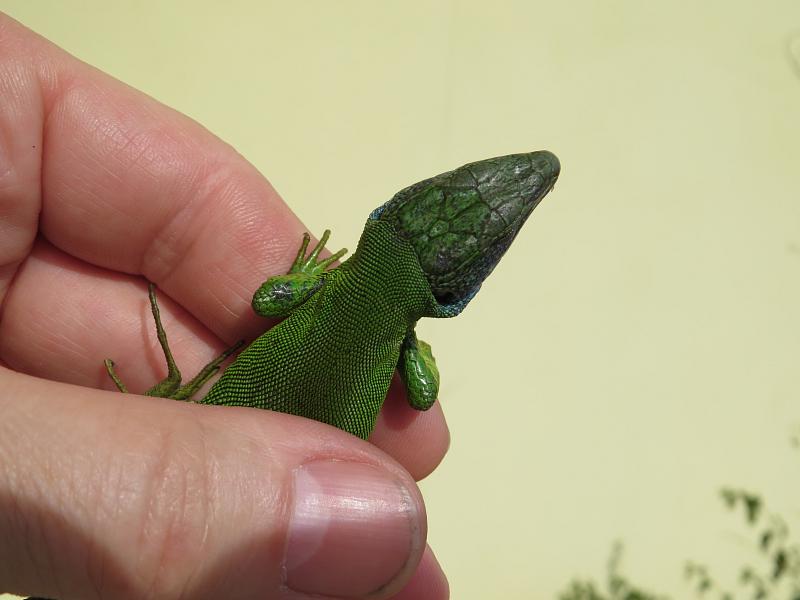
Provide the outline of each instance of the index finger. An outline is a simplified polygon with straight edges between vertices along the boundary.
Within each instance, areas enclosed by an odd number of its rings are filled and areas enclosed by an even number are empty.
[[[70,56],[7,17],[0,17],[0,39],[8,51],[0,52],[0,81],[5,82],[2,101],[3,141],[6,186],[26,190],[24,201],[14,201],[14,208],[41,206],[40,230],[50,243],[76,258],[107,269],[141,275],[155,282],[222,338],[241,335],[241,317],[249,314],[249,300],[266,273],[283,272],[288,266],[304,228],[263,176],[233,149],[192,120]],[[24,233],[6,253],[6,265],[18,260],[34,237],[36,209],[26,211]]]

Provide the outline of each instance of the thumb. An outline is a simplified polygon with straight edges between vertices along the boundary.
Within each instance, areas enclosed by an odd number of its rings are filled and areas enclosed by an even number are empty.
[[[268,598],[297,600],[308,597],[387,598],[398,592],[413,574],[425,548],[426,519],[421,497],[409,474],[369,443],[310,420],[253,409],[211,407],[98,391],[33,378],[0,368],[0,471],[0,589],[66,600],[73,598]]]

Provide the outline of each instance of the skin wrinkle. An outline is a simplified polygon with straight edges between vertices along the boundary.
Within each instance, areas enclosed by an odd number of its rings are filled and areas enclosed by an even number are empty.
[[[247,234],[239,240],[224,240],[223,242],[230,251],[246,261],[247,255],[242,249],[256,245],[262,248],[259,254],[262,264],[254,265],[253,273],[260,275],[258,283],[265,281],[270,275],[287,272],[296,252],[296,238],[289,242],[285,236],[277,236],[259,226],[252,217],[247,219]],[[231,307],[240,305],[248,316],[252,316],[251,302],[254,286],[247,285],[244,280],[238,279],[224,267],[224,263],[218,266],[212,265],[212,275],[226,282],[224,288],[236,301],[227,302],[218,294],[211,292],[213,298],[230,316],[232,321],[242,317]],[[263,332],[270,320],[263,318],[258,318],[248,337],[253,338]],[[237,217],[245,211],[245,207],[232,207],[230,215]],[[230,342],[241,336],[228,336],[226,341]],[[257,214],[257,209],[248,206],[246,210]]]
[[[282,270],[289,267],[297,251],[297,241],[300,236],[290,235],[281,235],[280,222],[274,222],[263,218],[262,208],[266,205],[270,210],[274,208],[279,209],[274,190],[270,190],[271,194],[263,198],[249,198],[247,190],[239,186],[230,186],[230,191],[225,208],[233,218],[242,224],[241,228],[235,233],[236,237],[231,240],[231,247],[236,252],[242,252],[242,248],[256,248],[258,256],[267,264],[279,266]]]
[[[34,369],[44,359],[40,357],[50,354],[49,349],[55,347],[59,347],[59,354],[72,359],[78,359],[84,354],[80,351],[80,347],[76,342],[65,337],[57,328],[58,323],[54,322],[48,312],[35,313],[31,312],[31,318],[17,324],[15,335],[28,340],[28,361],[21,363],[18,359],[14,362],[17,368],[21,367],[27,371]],[[15,294],[7,296],[10,298]]]
[[[17,529],[21,530],[23,543],[21,550],[27,555],[28,563],[32,565],[37,578],[41,579],[42,575],[39,561],[34,550],[33,537],[30,532],[33,527],[33,523],[20,506],[20,498],[12,494],[8,499],[10,503],[9,510],[2,513],[2,517],[10,523],[6,531]],[[2,439],[12,439],[5,435],[0,435],[0,463],[4,466],[0,473],[7,483],[2,489],[22,489],[17,483],[19,479],[17,464],[3,457]],[[1,423],[9,423],[12,422],[7,413]]]
[[[102,113],[89,125],[95,131],[94,138],[99,138],[101,147],[107,146],[106,153],[118,162],[120,169],[113,169],[107,166],[107,157],[102,159],[95,152],[91,157],[99,169],[111,176],[112,182],[104,182],[103,187],[108,188],[114,180],[121,181],[119,172],[141,171],[144,178],[152,181],[159,180],[158,174],[167,174],[166,180],[175,179],[163,194],[171,199],[170,188],[182,191],[188,188],[191,192],[181,194],[189,197],[194,186],[195,174],[183,175],[184,170],[197,171],[189,162],[176,159],[171,160],[167,157],[181,157],[187,150],[186,145],[176,144],[176,137],[168,133],[168,125],[161,123],[165,118],[153,119],[159,125],[129,134],[124,124],[131,119],[122,108],[117,116]],[[88,94],[93,88],[85,84],[73,86],[73,90],[56,103],[60,111],[70,116],[76,112],[91,114],[86,118],[91,120],[97,100],[87,100]],[[97,199],[97,204],[105,210],[111,208],[131,218],[137,218],[136,202],[128,204],[133,212],[127,214],[122,207],[103,201],[104,193],[84,188],[80,179],[77,186],[73,184],[73,192],[84,197],[92,193]],[[74,119],[65,117],[61,122],[56,119],[50,120],[54,128],[69,126]],[[141,254],[137,265],[132,265],[132,270],[141,271]],[[180,202],[162,202],[165,209]],[[158,155],[153,155],[153,148],[158,148]],[[190,147],[193,154],[200,154]]]
[[[64,547],[68,548],[73,559],[77,555],[82,560],[85,571],[89,573],[88,553],[86,547],[75,548],[70,545],[71,536],[67,532],[71,523],[69,517],[85,505],[79,501],[84,485],[83,477],[74,475],[74,469],[80,470],[78,463],[65,462],[60,453],[55,453],[41,466],[42,480],[33,482],[37,489],[37,496],[43,500],[33,504],[40,504],[51,510],[53,523],[49,527],[41,526],[43,544],[46,550],[47,568],[44,573],[53,573],[60,598],[64,595],[65,586],[60,580],[60,574],[56,569],[59,553],[64,551]],[[48,428],[47,437],[55,447],[63,447],[68,440],[68,435],[60,431]],[[54,500],[59,506],[50,508]],[[95,584],[90,580],[90,586]]]
[[[101,475],[98,487],[98,497],[97,502],[93,504],[104,509],[102,514],[95,518],[95,524],[98,529],[105,527],[107,523],[117,523],[124,514],[129,503],[126,497],[128,493],[127,487],[128,482],[124,465],[119,465],[119,458],[113,453],[105,453],[99,453],[99,457],[106,457],[106,464],[100,469],[95,468]],[[106,567],[109,557],[100,547],[91,543],[88,554],[88,565],[98,564],[94,571],[90,569],[87,574],[91,585],[98,590],[98,597],[102,597],[105,590],[113,591],[115,581],[107,582],[106,577]],[[104,425],[109,432],[111,440],[125,435],[127,422],[124,402],[132,400],[126,398],[117,403],[113,409],[109,409],[109,414],[104,421]],[[92,554],[92,550],[97,547],[101,550],[95,558]],[[97,457],[92,457],[91,463],[96,465]],[[90,540],[96,539],[92,534]],[[102,539],[99,535],[97,539]]]
[[[187,201],[176,204],[178,208],[167,215],[153,233],[151,240],[142,253],[140,272],[156,283],[168,280],[179,266],[204,238],[202,234],[213,226],[215,192],[222,187],[234,185],[235,178],[229,173],[230,169],[226,164],[215,161],[213,165],[206,165],[195,170],[205,172],[191,176],[187,188],[199,193],[187,194]],[[217,182],[213,181],[219,172],[227,173]],[[205,223],[197,224],[197,218],[205,217]],[[164,267],[157,268],[158,263],[165,263]]]
[[[257,480],[252,479],[252,475],[248,472],[243,479],[231,478],[230,465],[214,463],[214,467],[210,472],[218,492],[211,503],[208,522],[220,523],[225,518],[224,511],[219,509],[225,506],[234,514],[246,522],[257,523],[261,521],[263,515],[272,515],[273,527],[284,524],[284,519],[277,514],[286,504],[284,496],[285,486],[263,486],[256,483],[262,479],[280,481],[285,477],[281,468],[269,468],[266,472],[261,472]],[[277,466],[274,458],[265,456],[263,442],[251,442],[249,436],[244,432],[238,445],[243,464],[266,465],[270,467]],[[257,559],[258,563],[275,560],[264,555],[263,536],[253,534],[246,547],[249,551],[242,547],[243,553]],[[235,589],[240,572],[238,568],[226,569],[221,579],[217,582],[218,590]],[[196,572],[201,573],[207,565],[202,565],[198,560]],[[219,536],[208,540],[209,544],[219,543]],[[244,505],[240,500],[244,497],[250,498]],[[229,541],[225,535],[225,543]],[[238,473],[238,463],[236,467]],[[274,535],[274,531],[269,532]]]
[[[21,550],[27,555],[28,561],[33,567],[35,573],[39,578],[41,574],[34,550],[31,537],[28,533],[30,529],[30,520],[25,518],[20,506],[21,497],[11,494],[8,499],[11,509],[0,514],[0,518],[10,523],[5,531],[21,530],[23,542]],[[8,456],[14,456],[13,450],[10,452],[4,448],[3,440],[12,439],[3,429],[9,430],[13,424],[15,406],[4,406],[4,418],[0,420],[0,463],[3,467],[0,471],[0,481],[6,483],[0,489],[19,489],[18,482],[18,466],[16,462],[8,459]]]
[[[210,182],[217,180],[217,173],[225,173],[217,182],[206,185],[193,182],[190,187],[204,190],[188,202],[167,221],[163,223],[143,252],[140,272],[156,283],[170,280],[188,257],[198,250],[208,237],[204,233],[213,230],[218,211],[223,211],[227,207],[219,201],[227,196],[217,192],[226,188],[235,190],[239,186],[236,175],[230,171],[230,165],[218,161],[203,177]],[[249,312],[250,296],[244,297],[234,291],[242,285],[234,286],[227,286],[227,292],[234,292],[233,298],[239,298],[238,303],[211,291],[211,298],[229,314],[232,320],[238,320],[241,316],[235,308],[236,304],[245,306],[245,311]],[[199,224],[183,216],[192,214],[205,216],[205,223]],[[164,236],[164,244],[158,244],[162,233],[180,231],[186,232],[182,235]],[[186,310],[196,319],[202,322],[202,315],[196,311],[192,311],[190,305],[185,305]],[[219,341],[224,333],[212,326],[211,329]],[[207,211],[203,206],[197,208],[199,202],[212,206]],[[216,262],[211,262],[208,267],[213,272]],[[180,249],[176,248],[182,241],[184,246]],[[228,275],[223,268],[220,274]]]
[[[91,529],[86,548],[85,572],[89,585],[98,599],[103,597],[102,591],[105,586],[105,571],[106,561],[103,551],[98,552],[98,542],[99,536],[96,537],[94,533],[98,531],[98,524],[95,520]],[[102,502],[98,501],[96,506],[103,506]],[[101,496],[97,492],[96,496]]]
[[[175,142],[174,137],[170,135],[167,127],[157,125],[149,129],[131,132],[126,137],[126,143],[115,151],[119,154],[126,156],[126,167],[131,171],[141,171],[143,175],[154,181],[159,181],[165,171],[171,173],[176,172],[179,163],[178,154],[167,151]],[[123,127],[116,127],[116,123],[106,123],[107,127],[112,127],[122,135],[127,134]]]
[[[197,495],[197,500],[201,506],[199,513],[205,516],[201,521],[203,528],[199,538],[194,544],[197,556],[201,557],[207,555],[206,548],[208,540],[209,526],[212,517],[211,512],[212,502],[208,500],[213,497],[215,488],[210,484],[215,478],[209,474],[215,470],[216,464],[211,460],[212,454],[208,452],[205,431],[200,420],[195,419],[192,413],[192,420],[198,431],[196,438],[199,442],[196,446],[199,451],[193,458],[200,467],[193,471],[199,475],[199,480],[194,482],[196,488],[202,492]],[[202,570],[202,560],[194,560],[189,563],[192,567],[185,579],[179,593],[179,598],[184,598],[191,589],[194,581],[201,577]],[[181,517],[189,523],[193,520],[192,514],[196,515],[198,511],[194,508],[187,514],[185,510]],[[169,565],[163,565],[162,568],[169,568]]]
[[[13,139],[10,123],[16,123],[27,115],[29,107],[25,106],[23,111],[18,110],[20,102],[24,102],[27,90],[32,82],[29,76],[29,70],[17,61],[6,63],[0,63],[0,96],[7,98],[3,105],[3,113],[6,118],[0,122],[0,139],[9,141]],[[0,150],[6,149],[13,144],[8,143],[0,145]],[[5,171],[0,170],[0,176],[13,169],[9,161],[9,169]],[[10,152],[3,153],[8,156]],[[3,123],[8,123],[4,127]]]
[[[89,85],[84,82],[74,86],[62,96],[62,103],[65,108],[64,113],[64,120],[68,123],[69,116],[76,114],[82,114],[81,120],[86,122],[86,129],[95,145],[96,149],[92,156],[94,160],[94,166],[101,169],[119,185],[123,184],[122,174],[136,166],[138,154],[134,153],[132,158],[124,161],[119,159],[127,154],[129,149],[135,146],[135,136],[129,134],[119,121],[96,112],[87,89]],[[101,160],[101,156],[114,158],[119,169],[115,169],[113,164],[108,164],[105,160]],[[139,144],[139,155],[143,152],[142,144]]]
[[[28,221],[19,218],[17,206],[9,206],[10,202],[4,202],[3,198],[11,199],[21,197],[27,185],[15,183],[4,188],[0,185],[0,240],[3,266],[8,265],[15,265],[21,262],[28,254],[33,243],[34,236],[29,232],[33,229],[29,221],[38,221],[39,209],[37,202],[31,204],[36,208],[23,217]]]
[[[139,270],[147,272],[151,270],[157,273],[159,272],[169,273],[174,272],[180,262],[177,258],[172,261],[172,266],[166,268],[160,267],[156,268],[152,266],[156,264],[155,259],[145,258]],[[235,173],[234,176],[227,175],[226,180],[223,185],[231,186],[236,184],[230,182],[236,180]],[[54,102],[56,105],[60,105],[64,103],[64,101],[55,99]],[[155,276],[151,278],[158,280],[164,278],[164,276]],[[233,310],[226,308],[226,312],[230,312],[233,316],[235,314]],[[214,173],[213,171],[207,175],[210,181]],[[157,251],[151,250],[150,252],[157,256]],[[192,249],[190,246],[185,252],[184,255]],[[169,224],[167,224],[162,227],[167,228]],[[199,238],[195,236],[194,240],[198,240]],[[263,231],[259,234],[263,237]],[[193,184],[189,187],[195,187]],[[242,300],[246,299],[242,296]],[[190,182],[194,184],[196,182]],[[206,196],[207,199],[210,196]],[[150,261],[148,265],[148,261]]]
[[[169,476],[172,459],[172,449],[168,450],[173,444],[171,430],[161,432],[155,463],[149,466],[150,475],[145,479],[149,482],[145,496],[148,501],[144,515],[139,542],[140,547],[155,549],[155,569],[150,576],[150,580],[145,585],[145,598],[158,598],[159,580],[163,570],[164,557],[166,553],[165,541],[169,538],[172,528],[172,523],[164,520],[159,506],[161,502],[165,487],[165,481],[169,480]],[[153,531],[162,530],[160,543],[152,541],[155,537]],[[139,566],[144,562],[151,562],[146,555],[138,560]],[[151,527],[149,523],[155,523],[157,527]],[[150,569],[144,568],[145,573]]]
[[[224,158],[213,161],[207,161],[202,176],[193,177],[187,188],[198,192],[189,195],[184,208],[160,227],[161,231],[184,231],[184,235],[172,235],[173,240],[189,240],[183,249],[169,251],[163,250],[177,244],[165,236],[166,242],[159,246],[157,235],[144,253],[143,267],[139,270],[155,282],[168,281],[184,261],[200,248],[205,252],[204,244],[218,224],[218,219],[233,217],[248,224],[242,229],[241,239],[222,242],[233,252],[246,257],[239,248],[251,247],[257,242],[265,245],[263,223],[259,224],[256,218],[243,219],[238,216],[245,211],[256,216],[260,213],[252,200],[247,197],[245,175],[239,172],[233,164]],[[225,288],[227,293],[225,297],[210,291],[213,299],[235,320],[241,320],[241,312],[233,307],[240,306],[249,317],[252,292],[240,281],[233,279],[225,266],[231,262],[228,258],[216,260],[208,257],[208,268],[214,276],[225,278],[230,283]],[[275,265],[290,264],[294,249],[289,250],[290,244],[276,245],[263,254],[268,264],[267,274],[284,271]],[[266,320],[256,319],[256,333],[263,331]],[[170,257],[171,265],[155,267],[166,256]],[[185,214],[196,214],[195,222],[180,217]],[[233,341],[233,337],[225,336],[228,342]],[[199,314],[190,311],[193,316],[200,318]],[[223,332],[214,330],[221,338]]]
[[[61,105],[67,109],[63,111],[65,125],[79,116],[78,120],[85,124],[84,129],[92,138],[96,156],[110,157],[115,159],[121,173],[147,163],[156,164],[154,160],[147,161],[141,160],[146,156],[152,156],[152,142],[159,137],[153,134],[157,131],[157,124],[152,124],[147,128],[131,129],[127,126],[132,117],[124,105],[118,107],[115,96],[89,78],[77,80],[67,92],[61,95]],[[157,179],[145,168],[145,173],[153,180]],[[105,162],[97,160],[97,166],[104,167]],[[115,172],[108,167],[109,174],[116,178]],[[168,162],[168,171],[174,166]]]
[[[98,137],[107,143],[98,146],[109,146],[104,153],[93,152],[89,157],[93,160],[93,166],[101,171],[114,182],[115,181],[120,185],[124,182],[119,174],[127,171],[130,166],[126,163],[120,165],[120,170],[113,169],[106,162],[108,156],[116,156],[124,153],[125,148],[131,145],[131,138],[123,134],[123,129],[107,119],[103,119],[94,116],[95,112],[87,99],[86,84],[76,83],[57,98],[54,103],[53,115],[63,115],[61,119],[56,118],[50,121],[49,125],[58,130],[63,129],[64,125],[69,125],[75,112],[90,115],[83,120],[89,121],[91,131],[100,133],[91,137],[96,145]],[[94,200],[94,204],[102,210],[111,209],[128,218],[135,220],[138,212],[135,205],[130,205],[130,212],[124,211],[125,205],[119,206],[108,202],[102,190],[96,190],[91,186],[86,186],[81,179],[65,189],[83,198]],[[51,243],[69,253],[69,249],[58,244],[58,240],[51,237]],[[88,218],[92,216],[91,211],[81,208]],[[74,212],[77,206],[71,203],[69,209]],[[63,204],[64,192],[58,200]],[[119,135],[110,135],[114,131],[118,131]],[[73,220],[78,220],[81,215],[76,215]],[[72,157],[79,158],[73,151]],[[115,142],[109,145],[108,141]],[[89,259],[89,262],[98,263]],[[65,150],[70,151],[69,146]]]
[[[202,544],[198,545],[196,523],[207,523],[210,515],[208,499],[211,495],[208,472],[208,458],[187,453],[187,449],[197,446],[190,443],[202,439],[202,429],[193,418],[181,418],[176,427],[172,427],[162,433],[157,452],[157,460],[151,467],[147,479],[155,483],[149,495],[152,499],[147,508],[145,519],[159,525],[153,529],[144,522],[143,529],[149,539],[145,543],[145,547],[156,547],[157,552],[153,559],[155,568],[149,588],[154,598],[162,597],[165,590],[170,591],[176,581],[175,572],[183,570],[186,565],[195,565],[200,562],[197,557],[201,556]]]
[[[64,589],[61,579],[61,575],[55,568],[56,561],[55,558],[57,550],[55,548],[55,540],[62,535],[57,526],[46,527],[39,518],[35,527],[39,543],[35,545],[43,549],[42,558],[47,567],[42,571],[38,566],[38,560],[36,563],[36,571],[40,578],[44,573],[52,574],[53,582],[60,596]],[[40,493],[36,496],[42,496],[40,487],[34,482],[34,486]],[[46,534],[49,529],[54,534],[50,536]],[[55,514],[60,514],[57,510]],[[26,541],[28,537],[26,534]]]
[[[7,264],[0,264],[0,367],[10,368],[3,359],[4,348],[3,344],[2,325],[5,314],[8,295],[8,291],[12,286],[17,274],[19,264],[23,261],[21,260]]]
[[[214,486],[210,483],[216,480],[217,464],[213,459],[213,453],[208,452],[207,439],[202,422],[196,420],[199,431],[200,462],[203,466],[202,473],[202,484],[199,488],[204,492],[201,496],[204,505],[203,512],[209,518],[202,520],[203,528],[197,544],[198,556],[203,557],[207,555],[206,549],[209,539],[210,523],[213,518],[212,509],[213,503],[208,502],[208,498],[212,497]],[[201,578],[205,566],[202,560],[196,560],[191,563],[192,567],[186,578],[184,586],[180,593],[180,598],[186,597],[187,591],[194,587],[194,582]]]
[[[124,143],[112,150],[112,155],[118,158],[121,172],[141,174],[142,180],[148,179],[153,182],[161,182],[172,179],[170,186],[179,191],[194,189],[194,173],[202,168],[194,165],[194,161],[204,159],[193,155],[191,161],[184,158],[186,147],[180,144],[171,133],[168,124],[157,122],[148,127],[128,132],[125,122],[119,123],[109,119],[105,119],[103,133],[118,132],[117,136],[123,137]],[[164,195],[172,195],[172,189]],[[138,211],[133,210],[133,216]]]
[[[51,162],[49,158],[51,145],[49,141],[52,132],[58,129],[59,119],[63,121],[67,105],[66,101],[73,89],[79,85],[79,78],[77,74],[70,76],[65,76],[62,71],[56,68],[47,70],[53,75],[49,78],[50,87],[44,95],[44,110],[40,175],[41,231],[42,235],[55,247],[70,254],[59,244],[57,239],[47,236],[47,200],[52,195],[48,190],[47,182],[52,178],[48,176]],[[80,190],[82,197],[100,203],[101,199],[93,189]],[[75,150],[69,147],[65,150],[76,157]],[[86,218],[92,217],[84,208]],[[78,210],[73,205],[72,210]]]
[[[107,557],[98,542],[101,537],[94,534],[100,530],[100,519],[114,523],[120,511],[121,502],[117,501],[111,502],[107,501],[113,496],[119,499],[120,493],[110,494],[105,490],[120,490],[123,481],[122,470],[114,467],[113,455],[108,453],[101,453],[100,456],[105,458],[103,468],[96,470],[104,474],[97,493],[97,500],[95,505],[103,510],[100,518],[94,520],[94,527],[89,538],[87,552],[87,577],[98,598],[102,598],[103,592],[107,586],[106,575]],[[113,416],[108,421],[108,428],[112,431],[120,431],[119,424],[125,421],[121,420],[122,410],[111,411]],[[93,456],[93,461],[97,460],[98,456]]]
[[[56,464],[53,470],[53,479],[48,486],[54,488],[57,482],[61,483],[61,493],[57,497],[62,499],[62,504],[69,507],[66,511],[58,511],[58,515],[68,515],[72,513],[77,513],[84,517],[88,516],[86,506],[92,503],[83,504],[80,500],[85,484],[82,472],[87,456],[82,456],[79,462],[72,462],[68,464]],[[91,546],[84,545],[79,551],[73,550],[75,556],[79,556],[81,560],[81,567],[89,578],[91,588],[96,588],[96,583],[91,575],[91,564],[89,560]],[[96,523],[93,518],[85,520],[87,533],[96,530]],[[97,500],[97,486],[93,486],[89,496]],[[62,445],[63,441],[57,444]]]
[[[153,467],[152,463],[148,463],[154,454],[149,451],[153,444],[151,432],[141,432],[137,439],[133,440],[135,446],[145,446],[140,452],[136,452],[134,460],[130,461],[124,456],[121,467],[116,469],[118,476],[114,494],[106,494],[101,504],[112,508],[108,522],[101,526],[113,525],[117,520],[117,515],[138,515],[140,523],[134,530],[141,532],[146,531],[146,524],[149,514],[142,502],[141,488],[143,481],[148,490],[153,489],[154,480],[150,477]],[[131,564],[133,579],[137,578],[142,560],[142,554],[146,555],[147,544],[140,537],[137,542],[134,556],[138,557],[138,563],[133,560]],[[135,465],[137,460],[142,461],[143,469],[125,470],[125,466],[133,462]],[[123,425],[120,429],[120,434],[125,435],[125,423],[118,420],[117,423]],[[121,403],[119,414],[124,414]]]
[[[15,171],[12,160],[10,156],[11,152],[9,148],[10,144],[9,139],[13,137],[8,130],[10,128],[6,124],[12,115],[3,114],[0,120],[0,190],[12,186],[5,181],[13,176]],[[1,78],[3,73],[0,73]]]
[[[50,333],[51,338],[54,342],[50,342],[50,345],[57,345],[63,354],[63,359],[68,365],[72,359],[78,359],[84,355],[83,346],[76,340],[71,339],[62,335],[58,335],[54,333]]]
[[[1,264],[11,267],[9,274],[0,279],[0,307],[3,302],[17,268],[29,251],[34,239],[32,223],[37,221],[41,204],[40,167],[37,173],[35,167],[30,174],[19,173],[15,167],[11,141],[12,137],[10,121],[16,121],[15,115],[4,114],[0,116],[0,210],[4,223],[2,230],[3,239]],[[4,91],[13,92],[18,96],[33,82],[21,75],[25,72],[20,68],[9,70],[20,75],[10,77]],[[31,201],[27,211],[5,210],[2,206],[14,201],[16,197],[26,198],[25,192],[29,186],[33,191]],[[41,118],[39,124],[39,133],[28,141],[37,148],[37,155],[41,158],[42,141]],[[4,103],[13,109],[18,102]],[[35,166],[40,166],[40,160],[36,160]],[[12,90],[11,82],[17,83]],[[18,243],[12,243],[19,237]],[[26,235],[28,228],[31,232]],[[0,97],[7,95],[0,93]],[[8,72],[9,68],[2,71]]]

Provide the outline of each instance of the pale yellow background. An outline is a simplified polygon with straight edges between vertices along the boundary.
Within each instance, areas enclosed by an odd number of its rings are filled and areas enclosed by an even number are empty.
[[[1,8],[78,56],[200,121],[230,143],[265,173],[314,233],[333,228],[332,246],[354,246],[367,213],[402,186],[465,162],[499,154],[547,148],[561,156],[563,176],[469,309],[457,320],[425,322],[421,334],[434,345],[443,377],[442,401],[452,430],[452,449],[440,469],[421,485],[428,501],[431,542],[452,583],[453,599],[531,599],[552,597],[575,575],[600,576],[613,539],[626,542],[625,570],[646,586],[680,597],[690,596],[681,574],[688,557],[708,562],[725,580],[752,552],[744,526],[721,508],[716,492],[725,483],[759,490],[791,520],[798,516],[800,456],[788,443],[800,415],[800,40],[792,51],[791,35],[800,35],[800,2],[785,1],[643,2],[639,0],[560,2],[277,2],[237,1],[147,2],[0,0]]]

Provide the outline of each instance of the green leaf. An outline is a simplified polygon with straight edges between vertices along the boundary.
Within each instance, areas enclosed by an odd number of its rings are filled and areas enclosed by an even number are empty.
[[[736,502],[737,496],[737,492],[729,488],[723,488],[720,492],[721,497],[729,509],[734,508]]]
[[[743,494],[743,501],[744,499],[747,515],[747,519],[750,524],[755,523],[758,519],[761,507],[761,501],[760,497],[750,494]]]
[[[763,551],[768,551],[771,543],[774,538],[774,530],[765,530],[762,534],[760,540],[760,546]]]
[[[785,573],[787,565],[788,565],[787,556],[784,550],[779,550],[776,554],[773,560],[773,580],[777,580]]]

